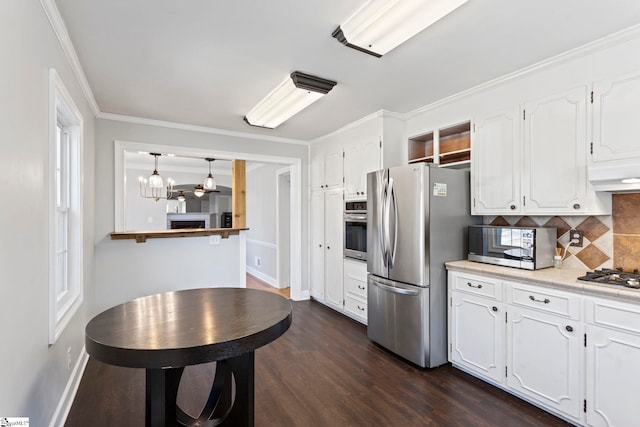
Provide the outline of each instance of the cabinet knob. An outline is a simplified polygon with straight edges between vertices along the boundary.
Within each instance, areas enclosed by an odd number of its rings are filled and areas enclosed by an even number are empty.
[[[495,306],[493,306],[492,309],[495,313],[496,312],[498,311],[498,308]]]
[[[320,243],[319,245],[320,249],[322,246]]]
[[[516,206],[515,205],[511,205],[510,208],[511,210],[515,210],[516,208]]]
[[[573,208],[576,209],[576,210],[581,208],[581,205],[577,203],[573,205]]]
[[[326,247],[329,251],[330,247],[329,246]]]
[[[475,285],[474,286],[471,282],[467,282],[467,285],[470,287],[480,289],[482,288],[482,285],[481,284]]]
[[[360,285],[358,285],[358,288],[362,290],[366,289],[365,288],[364,286]]]
[[[364,308],[359,305],[357,305],[357,307],[359,310],[363,311],[366,309]]]
[[[319,186],[322,188],[324,188],[324,185]]]
[[[568,325],[564,328],[569,332],[573,332],[573,327]]]

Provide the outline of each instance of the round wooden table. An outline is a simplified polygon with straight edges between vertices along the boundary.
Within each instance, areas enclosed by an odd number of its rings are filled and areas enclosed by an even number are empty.
[[[146,369],[146,426],[203,425],[254,426],[254,350],[278,338],[289,328],[292,320],[292,308],[288,300],[276,294],[258,290],[241,288],[206,288],[171,292],[139,298],[111,308],[94,317],[86,326],[86,351],[95,359],[111,365]],[[199,417],[193,418],[180,409],[176,402],[179,383],[185,366],[217,361],[216,371],[211,393]]]

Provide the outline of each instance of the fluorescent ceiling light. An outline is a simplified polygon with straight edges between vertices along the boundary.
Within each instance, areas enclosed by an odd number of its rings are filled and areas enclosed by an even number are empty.
[[[317,100],[330,91],[336,84],[336,82],[329,80],[295,71],[288,77],[252,109],[244,118],[247,123],[253,126],[269,128],[273,129]]]
[[[380,57],[439,20],[469,0],[369,0],[349,18],[333,32],[332,36],[345,45],[375,56]]]

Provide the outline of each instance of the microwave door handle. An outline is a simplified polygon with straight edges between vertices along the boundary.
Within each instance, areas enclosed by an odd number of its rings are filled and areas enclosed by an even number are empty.
[[[393,245],[391,249],[390,262],[390,267],[392,268],[395,262],[396,252],[397,247],[398,227],[398,209],[396,196],[395,191],[393,187],[393,181],[394,180],[390,179],[390,184],[389,199],[393,202],[394,216],[393,215],[394,221],[394,226]],[[391,243],[389,238],[389,244]]]

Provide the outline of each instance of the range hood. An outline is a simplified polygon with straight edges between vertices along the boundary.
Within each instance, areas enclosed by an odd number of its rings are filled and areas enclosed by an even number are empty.
[[[619,193],[640,192],[640,162],[635,163],[599,165],[589,166],[588,171],[589,180],[596,191],[603,191],[615,193]]]

